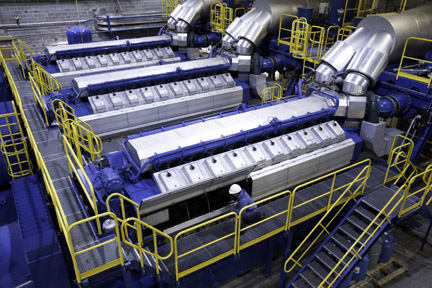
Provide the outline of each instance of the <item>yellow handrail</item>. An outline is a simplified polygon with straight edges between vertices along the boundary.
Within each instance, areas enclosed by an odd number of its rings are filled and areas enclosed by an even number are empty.
[[[97,205],[97,201],[92,183],[89,179],[83,167],[82,162],[78,159],[73,150],[71,145],[69,143],[67,138],[63,134],[63,140],[64,148],[69,170],[70,176],[75,176],[79,183],[95,215],[99,215]],[[100,235],[102,233],[99,218],[96,220],[97,226],[97,230]],[[82,177],[84,178],[85,182],[83,181]]]
[[[291,23],[293,20],[297,20],[299,18],[295,15],[285,14],[282,14],[280,18],[279,26],[278,43],[278,47],[281,43],[289,46],[291,45],[290,38],[292,34],[292,26],[291,24],[290,28],[284,28],[283,25],[287,22]],[[286,37],[281,37],[282,32],[286,31],[289,36],[289,39],[285,40]]]
[[[88,153],[92,161],[94,161],[99,158],[103,149],[102,140],[97,135],[93,133],[92,127],[87,123],[75,115],[75,110],[66,103],[59,99],[52,100],[52,110],[55,115],[57,123],[61,126],[64,134],[67,138],[70,144],[75,146],[76,154],[82,165],[82,150]]]
[[[257,238],[242,244],[240,242],[241,233],[258,225],[262,224],[288,212],[288,207],[291,205],[287,204],[287,209],[272,215],[268,215],[263,219],[259,221],[252,224],[246,226],[242,228],[241,226],[243,213],[249,208],[256,205],[258,206],[269,201],[288,195],[288,201],[290,201],[291,190],[287,190],[277,194],[266,198],[251,204],[244,207],[239,211],[238,218],[238,225],[237,232],[238,230],[237,241],[237,254],[242,250],[246,248],[262,241],[282,231],[286,231],[286,227],[285,223],[280,227],[268,233]]]
[[[210,4],[210,25],[212,32],[220,33],[225,36],[225,29],[230,25],[233,20],[233,9],[227,6],[227,4],[219,1],[212,1]]]
[[[358,256],[361,260],[360,252],[369,242],[375,233],[383,226],[386,221],[391,223],[390,217],[389,217],[402,202],[405,203],[407,195],[404,191],[403,197],[402,197],[396,202],[388,213],[386,211],[389,207],[392,202],[401,194],[401,192],[405,190],[407,186],[411,186],[418,178],[423,178],[423,174],[427,172],[425,171],[421,173],[414,176],[406,182],[403,186],[398,189],[387,203],[376,216],[367,227],[355,241],[334,267],[322,281],[318,287],[324,287],[324,283],[326,283],[331,275],[333,275],[338,267],[343,263],[343,266],[328,286],[328,287],[332,287],[335,281],[340,277],[347,267],[349,267],[352,261]],[[355,249],[359,242],[374,225],[377,227],[372,231],[368,237],[359,248]],[[352,256],[347,263],[344,262],[345,258],[352,253]],[[381,216],[385,217],[378,223],[377,221]],[[402,204],[400,210],[404,208]],[[425,194],[422,196],[425,197]]]
[[[2,114],[0,116],[0,133],[1,151],[7,163],[8,174],[14,179],[20,177],[32,174],[32,165],[27,147],[27,143],[22,130],[20,122],[20,114],[16,109],[14,101],[11,102],[13,112]]]
[[[262,94],[262,103],[275,102],[280,101],[282,98],[282,92],[283,90],[281,85],[277,83],[274,83],[274,85],[270,87],[263,89]],[[267,97],[271,98],[267,100]]]
[[[59,91],[62,89],[62,85],[58,82],[56,78],[54,77],[49,73],[38,63],[33,59],[35,58],[32,58],[28,61],[30,61],[30,65],[28,69],[30,73],[33,77],[35,82],[39,85],[40,93],[41,91],[43,97],[55,91]]]
[[[135,248],[140,252],[140,256],[141,266],[143,269],[144,265],[142,256],[144,253],[150,255],[154,257],[156,266],[155,269],[158,276],[160,272],[159,261],[168,259],[173,253],[173,241],[172,237],[168,235],[146,223],[137,218],[132,217],[122,222],[121,226],[122,238],[123,242],[128,245]],[[154,253],[143,247],[143,243],[142,226],[152,231],[154,249]],[[159,256],[158,249],[157,237],[158,233],[164,237],[169,240],[170,247],[170,251],[167,255],[163,256]],[[127,239],[128,233],[128,228],[134,229],[137,233],[138,245],[131,242]],[[130,222],[134,222],[135,226],[129,223]]]
[[[27,57],[30,56],[37,56],[37,54],[25,43],[19,39],[17,39],[13,45],[14,47],[15,56],[17,59],[18,64],[21,68],[24,80],[26,77],[23,62],[26,62],[26,65],[28,65],[27,61]]]
[[[332,197],[334,192],[346,188],[354,183],[345,184],[339,187],[335,187],[337,175],[350,169],[369,163],[370,159],[367,159],[362,161],[343,168],[302,184],[296,187],[293,191],[291,195],[291,201],[288,203],[292,206],[289,209],[289,214],[287,214],[286,229],[287,230],[293,226],[301,222],[309,219],[327,210],[331,207],[332,203]],[[301,189],[306,187],[314,183],[330,178],[332,176],[332,182],[331,187],[329,191],[309,200],[302,203],[294,206],[294,201],[296,193]],[[324,197],[329,197],[328,205],[308,215],[294,221],[292,219],[293,211],[301,207]],[[364,194],[365,185],[360,185],[362,188],[356,196]],[[366,174],[368,175],[356,180],[359,181],[366,181],[370,174]],[[349,201],[351,197],[342,200],[340,204],[341,204],[345,201]]]
[[[115,197],[119,197],[120,201],[120,202],[122,217],[122,218],[118,220],[122,223],[127,219],[124,205],[124,201],[128,202],[134,206],[135,206],[136,212],[137,212],[137,216],[136,218],[140,220],[139,204],[133,201],[124,195],[119,193],[113,193],[106,199],[106,203],[107,211],[110,212],[111,212],[110,205],[110,200]]]
[[[421,176],[417,175],[411,178],[416,179],[421,177],[421,181],[425,184],[423,188],[418,188],[415,192],[411,193],[410,192],[412,181],[409,181],[404,191],[403,200],[398,216],[400,218],[405,214],[415,209],[423,206],[425,198],[431,189],[432,165],[430,165],[419,175]],[[408,198],[416,196],[422,200],[420,201],[413,201],[414,204],[406,208],[405,207],[406,201]],[[418,196],[421,192],[423,195]],[[418,187],[418,183],[416,183],[416,187]]]
[[[70,225],[66,232],[67,242],[72,243],[71,233],[71,229],[77,226],[94,220],[98,223],[100,222],[100,218],[105,217],[109,217],[115,220],[115,237],[109,240],[92,246],[78,251],[75,251],[73,246],[69,246],[70,253],[72,256],[73,264],[78,285],[83,279],[84,279],[92,276],[109,269],[118,265],[124,266],[124,261],[122,248],[120,239],[120,235],[118,225],[118,220],[115,214],[111,212],[105,212],[76,222]],[[113,242],[117,242],[119,255],[119,258],[113,261],[104,264],[88,271],[80,273],[76,260],[76,256],[88,252],[92,250],[111,243]]]
[[[51,177],[44,160],[39,150],[31,129],[27,118],[25,114],[21,113],[22,120],[29,139],[30,146],[32,147],[35,157],[36,162],[40,170],[42,178],[44,182],[46,190],[52,201],[60,230],[64,233],[67,246],[70,252],[72,252],[74,248],[70,234],[70,227],[67,221],[67,219]],[[22,101],[15,84],[3,57],[0,53],[0,61],[3,67],[13,95],[19,111],[23,111]],[[73,262],[74,264],[75,274],[79,273],[76,267],[76,257],[74,253],[70,253]],[[105,265],[96,269],[100,272],[111,268],[110,265]],[[89,276],[85,274],[78,277],[79,281]],[[101,217],[103,217],[103,213]]]
[[[355,16],[353,17],[365,17],[369,15],[374,11],[375,5],[375,0],[369,0],[371,1],[365,0],[357,0],[356,6],[352,8],[348,8],[348,4],[352,1],[347,0],[345,6],[343,18],[342,23],[342,27],[348,26],[352,24],[352,22],[346,22],[346,18],[348,10],[349,11],[355,11]],[[370,2],[370,6],[366,7],[368,2]]]
[[[231,212],[221,216],[184,230],[180,232],[175,236],[174,241],[174,249],[176,280],[178,282],[180,278],[190,274],[198,270],[224,258],[230,255],[235,255],[237,250],[237,240],[238,234],[237,227],[238,218],[236,213]],[[178,249],[177,242],[179,237],[190,232],[202,227],[212,224],[221,220],[233,216],[235,220],[234,223],[233,232],[226,235],[210,242],[202,245],[196,248],[186,252],[182,254],[178,254]],[[178,263],[179,259],[204,248],[211,245],[230,237],[234,237],[233,248],[210,259],[188,269],[180,272],[179,271]]]
[[[325,232],[330,235],[330,231],[328,229],[332,222],[336,219],[339,214],[345,207],[349,202],[347,201],[342,205],[336,213],[332,214],[332,217],[329,222],[325,225],[323,223],[327,216],[329,216],[333,211],[333,209],[337,207],[346,194],[350,194],[349,198],[353,199],[358,194],[356,193],[360,188],[364,189],[367,180],[370,174],[371,168],[371,161],[366,159],[367,166],[365,166],[351,183],[331,206],[320,220],[304,239],[286,261],[284,265],[284,271],[287,273],[292,271],[296,265],[302,267],[300,262],[307,253],[323,234]],[[319,228],[322,229],[315,238],[298,258],[294,259],[295,256],[306,243]],[[361,184],[352,192],[351,191],[353,184],[357,182],[364,173],[366,173]],[[287,266],[290,261],[294,262],[292,266],[288,270]]]
[[[15,54],[14,43],[14,38],[11,36],[0,36],[0,39],[6,39],[10,40],[10,43],[11,47],[0,47],[0,55],[1,53],[4,58],[4,51],[10,55],[7,56],[11,56],[10,53],[10,49]],[[9,57],[3,59],[6,61],[10,61],[15,60],[17,59],[15,55],[14,54],[14,57]]]
[[[412,40],[416,41],[432,43],[432,39],[428,39],[416,37],[409,37],[406,41],[404,47],[402,55],[396,76],[396,81],[399,77],[403,77],[406,78],[427,84],[428,89],[429,88],[432,82],[432,73],[429,77],[425,77],[408,73],[406,72],[401,72],[402,65],[404,61],[405,60],[409,60],[416,61],[424,63],[432,64],[432,61],[427,60],[425,59],[421,59],[413,57],[406,56],[405,54],[407,50],[408,43]]]
[[[390,154],[388,159],[387,166],[386,174],[383,183],[385,185],[390,182],[397,183],[402,177],[408,180],[411,176],[417,172],[415,167],[412,165],[410,160],[414,145],[414,142],[410,139],[402,135],[396,135],[393,140]],[[413,167],[413,172],[408,176],[405,175],[409,167]],[[394,169],[393,170],[400,172],[390,177],[390,170]],[[399,145],[397,144],[399,141],[403,142]],[[406,148],[407,152],[403,151]]]
[[[179,1],[177,0],[162,0],[162,11],[163,17],[169,17],[170,15],[173,11],[179,4]]]
[[[39,87],[31,74],[29,73],[28,75],[32,90],[35,102],[39,105],[39,106],[44,118],[45,124],[48,127],[50,125],[44,104],[43,99],[43,95]]]

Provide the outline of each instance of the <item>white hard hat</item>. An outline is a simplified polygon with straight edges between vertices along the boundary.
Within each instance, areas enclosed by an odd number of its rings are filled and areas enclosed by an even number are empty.
[[[241,191],[241,187],[237,184],[233,184],[233,186],[232,184],[229,190],[229,194],[236,194],[240,192]]]

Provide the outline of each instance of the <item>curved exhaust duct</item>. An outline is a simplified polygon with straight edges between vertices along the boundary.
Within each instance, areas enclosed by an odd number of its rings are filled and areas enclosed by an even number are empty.
[[[297,8],[300,7],[305,6],[317,8],[313,10],[317,14],[318,0],[293,0],[289,1],[271,0],[257,0],[250,11],[241,17],[235,19],[232,23],[226,30],[226,34],[223,38],[222,46],[228,49],[236,49],[236,53],[242,55],[248,55],[252,54],[254,47],[258,47],[266,36],[277,32],[279,27],[280,18],[282,14],[288,14],[297,15]]]
[[[346,40],[337,42],[324,56],[321,64],[317,69],[315,75],[315,81],[321,83],[328,83],[332,76],[336,73],[346,71],[347,74],[344,80],[343,87],[343,92],[347,94],[356,96],[365,94],[369,86],[374,84],[380,74],[388,64],[400,59],[406,39],[410,37],[432,38],[432,5],[428,5],[406,11],[399,14],[395,13],[370,16],[361,21],[356,31],[350,36]],[[428,47],[417,47],[409,56],[415,56],[424,55]]]
[[[209,18],[210,12],[210,6],[211,0],[189,0],[184,3],[177,6],[173,11],[167,21],[167,25],[169,29],[174,30],[178,32],[189,32],[191,26],[192,26],[200,19],[205,19]]]

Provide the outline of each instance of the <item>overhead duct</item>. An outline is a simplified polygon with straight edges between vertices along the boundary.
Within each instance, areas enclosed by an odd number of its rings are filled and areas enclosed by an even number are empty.
[[[339,41],[326,53],[322,59],[322,63],[317,69],[315,75],[315,81],[322,83],[327,83],[335,73],[347,70],[348,74],[345,79],[343,91],[348,94],[353,95],[364,95],[368,89],[369,85],[374,83],[387,64],[399,60],[402,53],[405,42],[408,37],[432,38],[432,20],[429,18],[432,13],[432,5],[427,5],[400,13],[395,13],[370,16],[361,21],[356,31],[344,41]],[[412,51],[411,56],[422,55],[426,52],[427,47],[417,47],[416,51]]]
[[[297,15],[297,8],[306,6],[316,8],[314,12],[318,13],[318,0],[293,0],[289,1],[269,0],[257,0],[250,11],[241,17],[235,19],[232,23],[226,30],[226,34],[223,38],[223,47],[230,49],[235,47],[237,54],[244,55],[252,54],[254,47],[258,47],[267,34],[272,34],[278,32],[280,20],[282,14],[288,14]]]
[[[209,18],[210,10],[210,0],[189,0],[184,3],[179,5],[174,9],[169,18],[167,22],[168,29],[175,30],[178,32],[189,32],[191,26],[195,24],[197,20],[201,19],[205,19]]]

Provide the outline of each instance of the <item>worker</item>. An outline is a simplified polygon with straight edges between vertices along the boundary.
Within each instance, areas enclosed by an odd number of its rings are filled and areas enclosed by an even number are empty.
[[[238,214],[243,208],[249,205],[254,203],[248,193],[237,184],[232,184],[229,190],[229,194],[233,196],[232,197],[237,199],[237,205],[233,208],[233,212]],[[242,224],[248,225],[256,222],[262,219],[262,216],[258,209],[256,205],[250,207],[243,211],[241,216]]]

